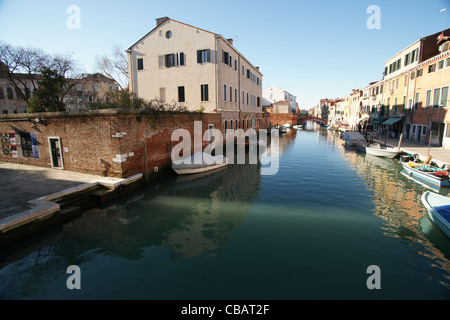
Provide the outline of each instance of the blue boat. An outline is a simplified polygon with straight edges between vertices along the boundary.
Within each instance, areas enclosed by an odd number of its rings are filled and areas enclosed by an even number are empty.
[[[431,219],[444,234],[450,239],[450,198],[431,192],[427,191],[422,195],[421,200],[423,204],[427,209]]]
[[[400,161],[403,167],[408,174],[412,177],[418,180],[440,187],[450,187],[450,182],[448,172],[436,167],[424,165],[417,163],[409,161],[410,162],[404,162]]]

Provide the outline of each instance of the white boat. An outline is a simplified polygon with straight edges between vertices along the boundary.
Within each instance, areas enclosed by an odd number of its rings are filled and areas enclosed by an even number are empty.
[[[172,169],[178,174],[193,174],[200,173],[224,167],[228,164],[228,160],[224,155],[213,156],[207,153],[203,152],[197,152],[191,156],[178,160],[172,161]]]
[[[431,192],[427,191],[421,197],[422,204],[427,208],[430,218],[447,237],[450,238],[450,198]]]
[[[372,155],[380,157],[394,158],[401,153],[402,153],[401,149],[382,146],[379,144],[370,144],[370,145],[366,147],[366,153]]]

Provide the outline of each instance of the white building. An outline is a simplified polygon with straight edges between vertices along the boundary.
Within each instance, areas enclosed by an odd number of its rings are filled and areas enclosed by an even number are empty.
[[[297,103],[296,98],[297,97],[284,90],[274,86],[270,86],[270,87],[264,89],[262,93],[263,101],[263,106],[269,106],[275,103],[275,102],[284,101],[289,101],[291,111],[293,114],[296,110]]]
[[[221,35],[192,26],[169,18],[165,17],[156,20],[156,27],[135,43],[127,50],[129,65],[129,89],[139,97],[149,100],[157,99],[164,103],[169,103],[173,102],[186,107],[191,111],[200,110],[207,113],[221,113],[224,129],[256,127],[262,118],[262,74],[258,67],[254,67],[233,45],[233,39],[226,39]]]

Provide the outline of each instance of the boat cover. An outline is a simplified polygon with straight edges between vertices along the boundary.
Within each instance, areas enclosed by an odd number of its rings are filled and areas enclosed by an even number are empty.
[[[223,155],[213,156],[210,154],[203,152],[198,152],[192,155],[192,156],[177,160],[172,161],[172,167],[180,169],[187,169],[204,167],[219,164],[223,164],[227,159]]]
[[[450,222],[450,205],[446,205],[442,206],[437,206],[433,208],[445,219],[449,222]]]

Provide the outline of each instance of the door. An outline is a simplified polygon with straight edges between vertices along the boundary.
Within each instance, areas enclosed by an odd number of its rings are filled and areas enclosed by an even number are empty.
[[[50,154],[52,166],[54,168],[63,168],[63,163],[61,149],[61,142],[59,137],[49,137]]]

